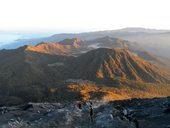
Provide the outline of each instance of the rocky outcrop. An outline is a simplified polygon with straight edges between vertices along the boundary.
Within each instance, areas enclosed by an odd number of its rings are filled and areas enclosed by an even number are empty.
[[[88,107],[85,105],[83,105],[83,109],[79,109],[77,106],[78,102],[68,103],[63,104],[59,103],[31,103],[20,106],[14,107],[6,107],[6,109],[0,109],[1,112],[0,117],[0,127],[9,128],[17,127],[32,128],[49,128],[53,127],[58,128],[66,128],[70,127],[85,128],[161,128],[165,128],[169,127],[170,123],[170,116],[169,112],[165,112],[169,109],[170,98],[162,98],[158,99],[154,98],[152,99],[136,99],[120,101],[102,102],[92,101],[94,109],[93,121],[90,120]]]

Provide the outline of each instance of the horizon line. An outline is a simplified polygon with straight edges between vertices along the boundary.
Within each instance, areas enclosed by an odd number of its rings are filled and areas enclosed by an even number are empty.
[[[6,33],[7,34],[21,34],[19,33],[27,34],[31,33],[33,34],[44,33],[55,34],[53,33],[58,34],[76,34],[83,33],[94,32],[98,32],[111,31],[115,31],[130,29],[141,29],[148,30],[163,31],[170,31],[170,29],[155,28],[143,27],[120,27],[122,28],[108,29],[104,29],[84,30],[82,29],[81,31],[81,28],[78,32],[76,29],[74,33],[74,30],[64,30],[66,29],[60,30],[55,29],[51,30],[28,30],[29,31],[25,30],[0,30],[0,34]]]

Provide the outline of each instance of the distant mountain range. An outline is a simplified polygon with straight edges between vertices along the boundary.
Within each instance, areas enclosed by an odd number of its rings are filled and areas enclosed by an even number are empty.
[[[169,63],[169,61],[164,62],[165,58],[161,58],[147,51],[142,49],[139,44],[125,40],[118,38],[113,38],[108,36],[104,36],[106,37],[103,37],[92,40],[86,41],[88,40],[82,40],[79,38],[77,38],[65,39],[59,42],[46,42],[48,43],[42,42],[34,46],[30,45],[28,45],[26,46],[26,50],[31,51],[36,51],[36,52],[52,54],[57,55],[65,55],[72,56],[70,55],[76,56],[89,51],[93,49],[102,48],[123,48],[135,53],[138,56],[146,60],[152,62],[150,63],[156,64],[163,67],[168,67]]]
[[[112,99],[115,95],[119,95],[119,99],[128,97],[126,96],[115,93],[115,89],[120,87],[120,92],[122,92],[121,88],[129,88],[130,92],[126,92],[129,97],[136,97],[129,94],[135,93],[136,88],[141,89],[140,91],[141,97],[164,96],[169,96],[170,82],[170,74],[165,70],[155,65],[165,65],[157,56],[153,55],[139,47],[139,45],[126,40],[106,36],[92,40],[84,40],[77,38],[65,39],[59,42],[42,42],[34,46],[28,45],[23,46],[16,49],[6,50],[1,50],[0,53],[0,100],[1,103],[17,104],[32,101],[49,101],[73,100],[88,97],[91,89],[96,94],[100,93],[103,94],[107,93]],[[112,92],[106,88],[111,87]],[[99,89],[101,85],[103,89]],[[161,89],[157,90],[161,85]],[[83,87],[85,89],[82,94]],[[74,84],[76,87],[72,88]],[[148,94],[149,92],[153,94]]]
[[[140,47],[149,51],[155,54],[155,55],[164,57],[170,59],[170,52],[169,54],[170,48],[170,31],[168,30],[160,30],[152,29],[134,28],[126,28],[118,30],[99,31],[94,32],[76,33],[70,33],[56,34],[49,37],[40,38],[36,39],[19,39],[14,43],[2,46],[1,45],[2,50],[4,48],[16,48],[25,45],[32,45],[34,46],[41,42],[59,42],[65,39],[78,38],[89,41],[89,40],[93,40],[99,38],[101,38],[107,36],[114,38],[119,38],[125,40],[131,41],[132,42],[136,42]]]

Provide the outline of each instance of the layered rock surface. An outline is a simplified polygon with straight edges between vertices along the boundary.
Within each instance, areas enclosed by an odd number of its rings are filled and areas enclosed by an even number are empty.
[[[0,126],[4,128],[22,127],[27,128],[49,128],[53,127],[58,128],[70,128],[74,127],[79,128],[133,128],[168,128],[170,125],[170,98],[162,98],[158,99],[135,99],[123,101],[99,102],[93,100],[94,111],[93,122],[90,121],[89,113],[88,109],[84,106],[82,110],[78,109],[76,102],[72,103],[67,103],[63,104],[57,103],[31,103],[20,106],[14,107],[1,107],[0,110],[1,111],[0,118]]]

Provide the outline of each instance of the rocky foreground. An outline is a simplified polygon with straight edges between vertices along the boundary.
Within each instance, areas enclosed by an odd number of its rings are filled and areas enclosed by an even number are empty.
[[[0,107],[0,128],[170,128],[170,97],[168,98],[140,99],[136,99],[120,101],[102,102],[93,101],[94,111],[93,121],[90,120],[89,114],[89,110],[85,107],[81,110],[77,107],[77,102],[61,104],[62,103],[29,103],[24,105],[8,107]]]

